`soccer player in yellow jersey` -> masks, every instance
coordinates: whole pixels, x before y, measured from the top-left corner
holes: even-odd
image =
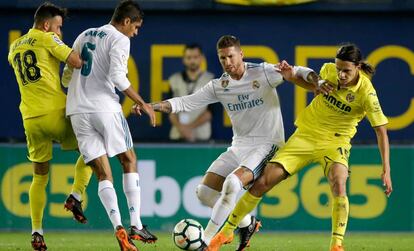
[[[60,40],[62,23],[67,10],[49,3],[44,3],[35,11],[33,28],[24,35],[12,43],[8,56],[8,61],[14,69],[21,96],[20,110],[22,115],[28,150],[28,158],[33,164],[34,171],[32,183],[29,192],[29,197],[32,225],[32,246],[34,250],[47,250],[43,236],[42,221],[43,213],[46,203],[46,187],[48,182],[49,162],[52,158],[52,147],[53,141],[60,143],[63,149],[74,150],[78,148],[76,140],[70,122],[65,116],[66,96],[61,87],[59,73],[60,62],[65,62],[75,68],[80,68],[83,63],[78,53],[73,51]],[[71,195],[66,199],[65,207],[72,211],[76,220],[85,223],[86,219],[83,214],[80,202],[81,196],[84,192],[91,175],[91,168],[85,165],[83,158],[79,157],[75,170],[75,178]]]
[[[388,122],[382,111],[376,92],[368,76],[373,75],[374,69],[370,65],[363,61],[360,50],[354,44],[347,44],[340,47],[336,55],[335,64],[326,62],[321,69],[319,84],[316,90],[318,94],[299,116],[295,123],[297,129],[287,142],[268,163],[261,176],[248,191],[241,198],[222,229],[212,240],[207,250],[218,250],[220,246],[231,241],[233,237],[233,231],[243,217],[257,206],[264,194],[283,180],[296,173],[309,164],[316,162],[320,163],[328,180],[333,197],[332,218],[332,231],[330,251],[344,251],[343,240],[348,220],[349,204],[346,192],[346,183],[348,176],[348,162],[351,146],[350,141],[356,133],[356,126],[366,116],[375,130],[383,167],[382,180],[386,196],[390,196],[392,189],[389,156],[389,144],[386,127]]]

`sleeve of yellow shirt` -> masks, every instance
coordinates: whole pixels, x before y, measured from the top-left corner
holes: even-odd
[[[13,66],[12,65],[13,62],[11,61],[13,61],[12,58],[12,56],[11,47],[12,49],[11,45],[8,53],[8,59],[9,65]]]
[[[326,79],[327,75],[327,67],[328,63],[327,63],[323,64],[323,65],[320,70],[320,77],[324,79]]]
[[[52,33],[46,33],[45,46],[53,56],[60,60],[62,62],[66,62],[67,59],[72,51],[72,49],[62,42],[58,36],[56,34]]]
[[[372,127],[375,127],[387,124],[388,123],[388,119],[386,117],[383,113],[376,93],[374,89],[370,89],[366,96],[366,99],[363,106],[366,113],[368,119]]]
[[[320,74],[321,78],[325,80],[328,80],[331,84],[336,85],[337,85],[337,78],[336,67],[334,63],[326,63],[321,67]]]

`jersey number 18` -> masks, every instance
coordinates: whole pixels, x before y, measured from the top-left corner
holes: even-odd
[[[40,69],[37,65],[37,60],[36,55],[32,50],[28,50],[23,53],[22,54],[23,57],[21,59],[21,53],[17,53],[14,58],[14,61],[20,76],[21,82],[23,85],[27,85],[29,80],[29,82],[34,82],[38,81],[41,77],[41,73]]]

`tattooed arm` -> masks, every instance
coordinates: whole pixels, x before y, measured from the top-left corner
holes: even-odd
[[[166,113],[171,113],[188,112],[196,110],[204,107],[212,103],[219,102],[215,94],[212,81],[210,82],[200,89],[193,94],[180,97],[177,97],[162,101],[153,103],[151,105],[154,111]],[[132,112],[136,114],[140,114],[141,107],[139,104],[135,104],[132,109]]]
[[[154,110],[154,111],[166,113],[171,113],[172,111],[171,103],[167,101],[161,101],[163,102],[153,103],[151,104]]]

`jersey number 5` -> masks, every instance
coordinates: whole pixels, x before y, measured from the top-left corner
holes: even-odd
[[[86,76],[88,76],[90,73],[92,69],[92,65],[93,55],[91,51],[94,51],[96,47],[96,45],[88,42],[84,44],[82,48],[81,57],[85,62],[82,67],[81,70],[81,75]]]
[[[35,82],[38,81],[41,77],[41,73],[40,69],[37,65],[37,61],[36,54],[31,50],[27,50],[21,55],[23,55],[22,59],[20,53],[17,53],[14,58],[14,61],[16,65],[23,85],[27,85],[29,80],[31,82]]]

